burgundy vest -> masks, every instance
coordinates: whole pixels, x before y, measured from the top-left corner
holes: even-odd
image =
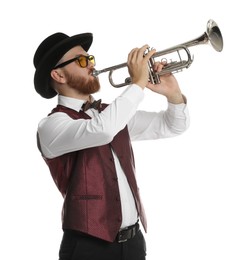
[[[119,159],[122,168],[126,176],[136,202],[136,206],[143,226],[146,232],[146,220],[144,210],[141,203],[135,176],[135,172],[134,157],[127,127],[119,132],[109,144],[85,149],[65,154],[52,159],[44,158],[50,170],[52,176],[59,190],[64,198],[62,217],[63,229],[70,229],[80,231],[99,238],[112,242],[114,241],[120,228],[122,220],[121,204],[116,171],[112,154],[111,149],[113,149]],[[69,115],[74,120],[82,118],[87,119],[91,119],[88,115],[82,111],[78,112],[63,106],[59,105],[50,113],[63,112]],[[103,109],[107,106],[103,104]]]

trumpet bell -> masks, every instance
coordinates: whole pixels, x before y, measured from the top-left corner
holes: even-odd
[[[208,39],[212,46],[216,51],[221,52],[223,49],[223,38],[220,30],[216,22],[211,19],[210,19],[207,24],[207,31]]]

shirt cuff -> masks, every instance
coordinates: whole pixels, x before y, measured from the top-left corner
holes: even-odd
[[[182,115],[183,113],[186,114],[188,113],[188,109],[187,104],[183,103],[178,104],[168,103],[168,111],[170,111],[172,113],[176,114],[176,115],[181,113]]]
[[[131,84],[131,85],[127,87],[127,88],[120,96],[128,99],[131,103],[136,104],[138,104],[143,100],[144,96],[144,92],[142,88],[135,84]]]

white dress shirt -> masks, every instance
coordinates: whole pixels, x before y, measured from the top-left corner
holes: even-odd
[[[38,126],[38,130],[41,148],[45,157],[52,158],[59,156],[63,154],[83,149],[108,144],[113,139],[115,135],[127,125],[131,140],[147,140],[170,137],[180,134],[188,128],[189,124],[189,116],[186,104],[168,104],[167,111],[155,112],[137,111],[138,106],[144,97],[144,91],[138,86],[133,84],[126,88],[121,95],[116,98],[111,104],[100,113],[94,109],[90,109],[86,112],[92,119],[82,119],[74,120],[65,113],[59,112],[53,114],[41,120]],[[136,222],[138,217],[133,196],[124,173],[116,156],[112,150],[118,179],[122,210],[122,223],[121,227],[129,226]],[[58,95],[58,104],[68,107],[74,110],[79,111],[85,101]]]

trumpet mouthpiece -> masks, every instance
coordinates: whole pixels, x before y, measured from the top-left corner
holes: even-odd
[[[93,70],[92,73],[93,76],[96,77],[100,74],[100,71],[98,70]]]

